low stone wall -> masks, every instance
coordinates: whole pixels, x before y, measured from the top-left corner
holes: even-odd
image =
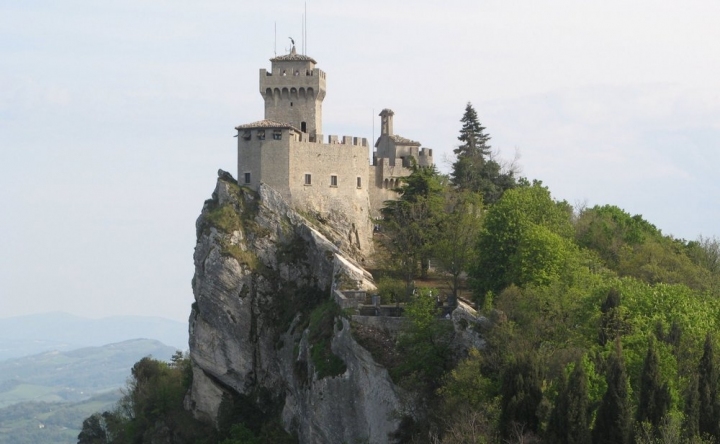
[[[398,317],[370,316],[354,315],[351,318],[353,322],[356,322],[365,326],[385,331],[392,334],[396,334],[401,331],[405,323],[405,318]]]

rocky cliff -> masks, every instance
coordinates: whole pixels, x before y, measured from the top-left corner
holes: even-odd
[[[301,443],[386,442],[389,434],[397,429],[402,408],[399,391],[383,368],[351,336],[349,322],[332,299],[337,290],[367,290],[373,288],[372,280],[361,266],[362,258],[347,249],[332,226],[306,219],[288,206],[276,192],[262,184],[257,193],[241,187],[226,173],[221,172],[212,199],[206,201],[197,223],[197,243],[194,256],[195,272],[192,284],[195,298],[190,318],[190,355],[193,367],[193,383],[185,404],[198,418],[217,423],[228,415],[246,415],[241,419],[250,420],[253,414],[280,418],[284,429],[297,435]]]

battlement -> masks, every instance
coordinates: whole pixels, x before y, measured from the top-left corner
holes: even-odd
[[[350,136],[342,136],[342,137],[335,135],[329,135],[327,144],[342,144],[347,145],[368,147],[368,143],[367,138],[354,137]]]
[[[315,78],[326,79],[326,73],[318,68],[308,69],[302,69],[300,66],[294,69],[290,68],[280,69],[277,74],[274,73],[265,69],[260,69],[260,75],[267,77],[280,77],[285,78],[282,80],[287,80],[287,77],[310,77]]]

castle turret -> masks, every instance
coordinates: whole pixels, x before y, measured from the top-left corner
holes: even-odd
[[[326,81],[324,72],[315,67],[316,61],[309,56],[297,54],[294,46],[289,54],[276,57],[270,60],[272,64],[272,71],[268,72],[265,68],[260,70],[260,92],[265,102],[265,119],[288,124],[307,134],[310,141],[320,141],[322,137],[322,102],[326,93]]]

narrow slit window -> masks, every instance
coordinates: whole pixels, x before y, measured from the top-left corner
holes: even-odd
[[[330,178],[330,186],[333,187],[337,187],[337,175],[331,175]]]
[[[307,185],[311,185],[311,174],[305,174],[304,184]]]
[[[251,173],[247,172],[245,173],[244,174],[244,183],[246,184],[250,184],[251,180]]]
[[[362,181],[361,177],[357,177],[357,188],[362,188]]]

